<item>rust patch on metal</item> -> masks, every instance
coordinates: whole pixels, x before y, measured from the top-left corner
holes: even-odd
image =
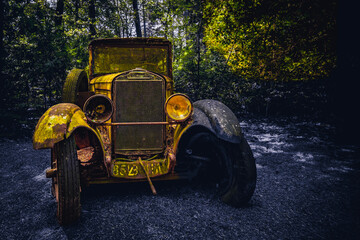
[[[67,128],[67,124],[58,124],[53,126],[53,130],[56,132],[66,132]]]
[[[116,183],[120,183],[139,182],[143,182],[148,180],[146,178],[140,179],[135,179],[115,178],[99,177],[95,177],[93,178],[88,180],[88,184],[101,184]],[[176,173],[172,174],[168,174],[160,176],[153,178],[152,179],[153,182],[160,181],[175,180],[179,180],[181,179],[186,180],[184,179],[189,179],[188,176],[184,175],[180,175]]]
[[[56,143],[62,140],[54,139],[45,139],[45,140],[41,142],[37,142],[33,141],[33,148],[37,150],[37,149],[48,148],[52,148],[54,145]]]
[[[103,123],[109,120],[112,115],[114,111],[114,108],[112,100],[106,96],[101,94],[96,94],[87,99],[84,105],[84,112],[86,117],[90,122],[97,123]]]
[[[91,161],[94,154],[94,148],[90,146],[90,147],[83,148],[77,151],[78,160],[80,161],[82,165],[87,165],[91,164]]]
[[[84,114],[78,106],[74,104],[68,103],[62,103],[53,106],[48,109],[42,116],[39,120],[36,127],[33,137],[33,145],[34,149],[52,148],[55,143],[59,142],[68,137],[78,128],[83,127],[91,131],[100,139],[99,134],[86,122],[86,118]],[[80,143],[80,149],[91,144],[81,140],[77,142]],[[79,140],[78,138],[75,140]]]
[[[110,176],[111,162],[111,151],[112,153],[111,143],[107,128],[104,126],[97,126],[97,128],[100,134],[104,146],[105,156],[104,163],[106,167],[108,174],[108,176]]]
[[[174,171],[176,164],[176,156],[173,152],[172,149],[170,149],[168,155],[168,156],[170,160],[169,172],[174,173]]]
[[[57,168],[54,168],[46,170],[46,178],[52,178],[56,176],[57,172]]]
[[[63,103],[59,104],[53,106],[46,111],[39,120],[36,127],[33,137],[33,146],[35,149],[46,148],[51,148],[56,143],[64,139],[68,129],[68,126],[75,112],[79,111],[81,109],[76,105],[68,103]]]

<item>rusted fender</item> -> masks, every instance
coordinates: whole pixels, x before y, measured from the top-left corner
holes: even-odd
[[[219,138],[225,141],[233,143],[240,143],[243,136],[239,122],[235,115],[227,106],[220,102],[215,100],[210,100],[209,99],[196,101],[193,105],[194,105],[193,123],[187,131],[190,131],[194,128],[199,126],[205,128]]]
[[[82,127],[86,128],[95,134],[101,143],[102,143],[101,139],[98,133],[86,122],[86,118],[84,113],[77,105],[69,103],[63,103],[52,106],[48,109],[42,116],[39,120],[36,127],[33,137],[33,148],[36,149],[52,148],[54,144],[63,140],[64,139],[69,137],[77,128]]]

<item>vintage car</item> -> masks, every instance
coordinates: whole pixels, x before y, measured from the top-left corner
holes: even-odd
[[[94,39],[89,45],[89,65],[85,70],[77,69],[70,70],[63,87],[62,102],[49,108],[38,121],[33,137],[33,149],[51,149],[51,166],[46,172],[46,176],[52,179],[52,191],[57,203],[57,218],[60,224],[69,224],[78,219],[81,212],[80,193],[82,188],[92,184],[115,183],[123,183],[131,181],[148,181],[152,192],[157,193],[151,180],[166,180],[203,178],[214,183],[217,192],[222,201],[236,207],[246,204],[253,194],[256,183],[256,166],[252,152],[242,133],[238,119],[228,107],[216,100],[201,100],[194,103],[184,94],[175,93],[172,72],[172,45],[168,40],[157,38]]]

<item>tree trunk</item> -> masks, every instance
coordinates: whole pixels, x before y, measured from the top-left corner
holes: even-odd
[[[131,32],[129,31],[128,16],[126,11],[125,16],[125,22],[124,29],[125,31],[123,35],[124,35],[124,37],[126,32],[126,37],[131,37]]]
[[[75,24],[76,24],[79,18],[79,0],[74,0],[75,10]]]
[[[63,17],[64,5],[64,1],[62,0],[58,0],[57,3],[56,8],[55,23],[55,27],[57,27],[61,26]]]
[[[132,0],[134,12],[135,18],[135,24],[137,37],[142,37],[141,31],[140,20],[138,6],[138,1],[136,0]]]
[[[146,20],[145,9],[145,5],[146,1],[143,1],[142,4],[143,18],[143,29],[144,37],[147,37],[146,26]]]
[[[90,0],[89,3],[89,15],[90,23],[89,27],[90,33],[90,37],[91,39],[95,38],[96,33],[95,24],[96,19],[95,18],[95,0]]]

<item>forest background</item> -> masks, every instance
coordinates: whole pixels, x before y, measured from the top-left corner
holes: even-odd
[[[1,0],[0,15],[0,64],[1,68],[0,97],[1,101],[0,114],[0,135],[8,137],[17,136],[20,132],[31,133],[38,119],[46,109],[60,101],[62,86],[68,72],[74,68],[86,68],[88,61],[87,45],[92,39],[112,37],[165,37],[173,43],[173,69],[177,92],[187,93],[193,101],[208,98],[220,100],[230,107],[237,115],[250,114],[254,116],[278,117],[289,116],[303,117],[336,123],[341,130],[347,117],[337,117],[346,115],[342,104],[348,105],[349,99],[342,99],[352,87],[341,88],[338,77],[345,71],[349,72],[346,54],[339,55],[339,41],[338,26],[338,5],[336,0],[230,0],[226,1],[202,0],[57,0]],[[349,52],[345,45],[340,52]],[[339,91],[343,93],[339,102]],[[356,64],[352,64],[352,69],[356,69]]]

